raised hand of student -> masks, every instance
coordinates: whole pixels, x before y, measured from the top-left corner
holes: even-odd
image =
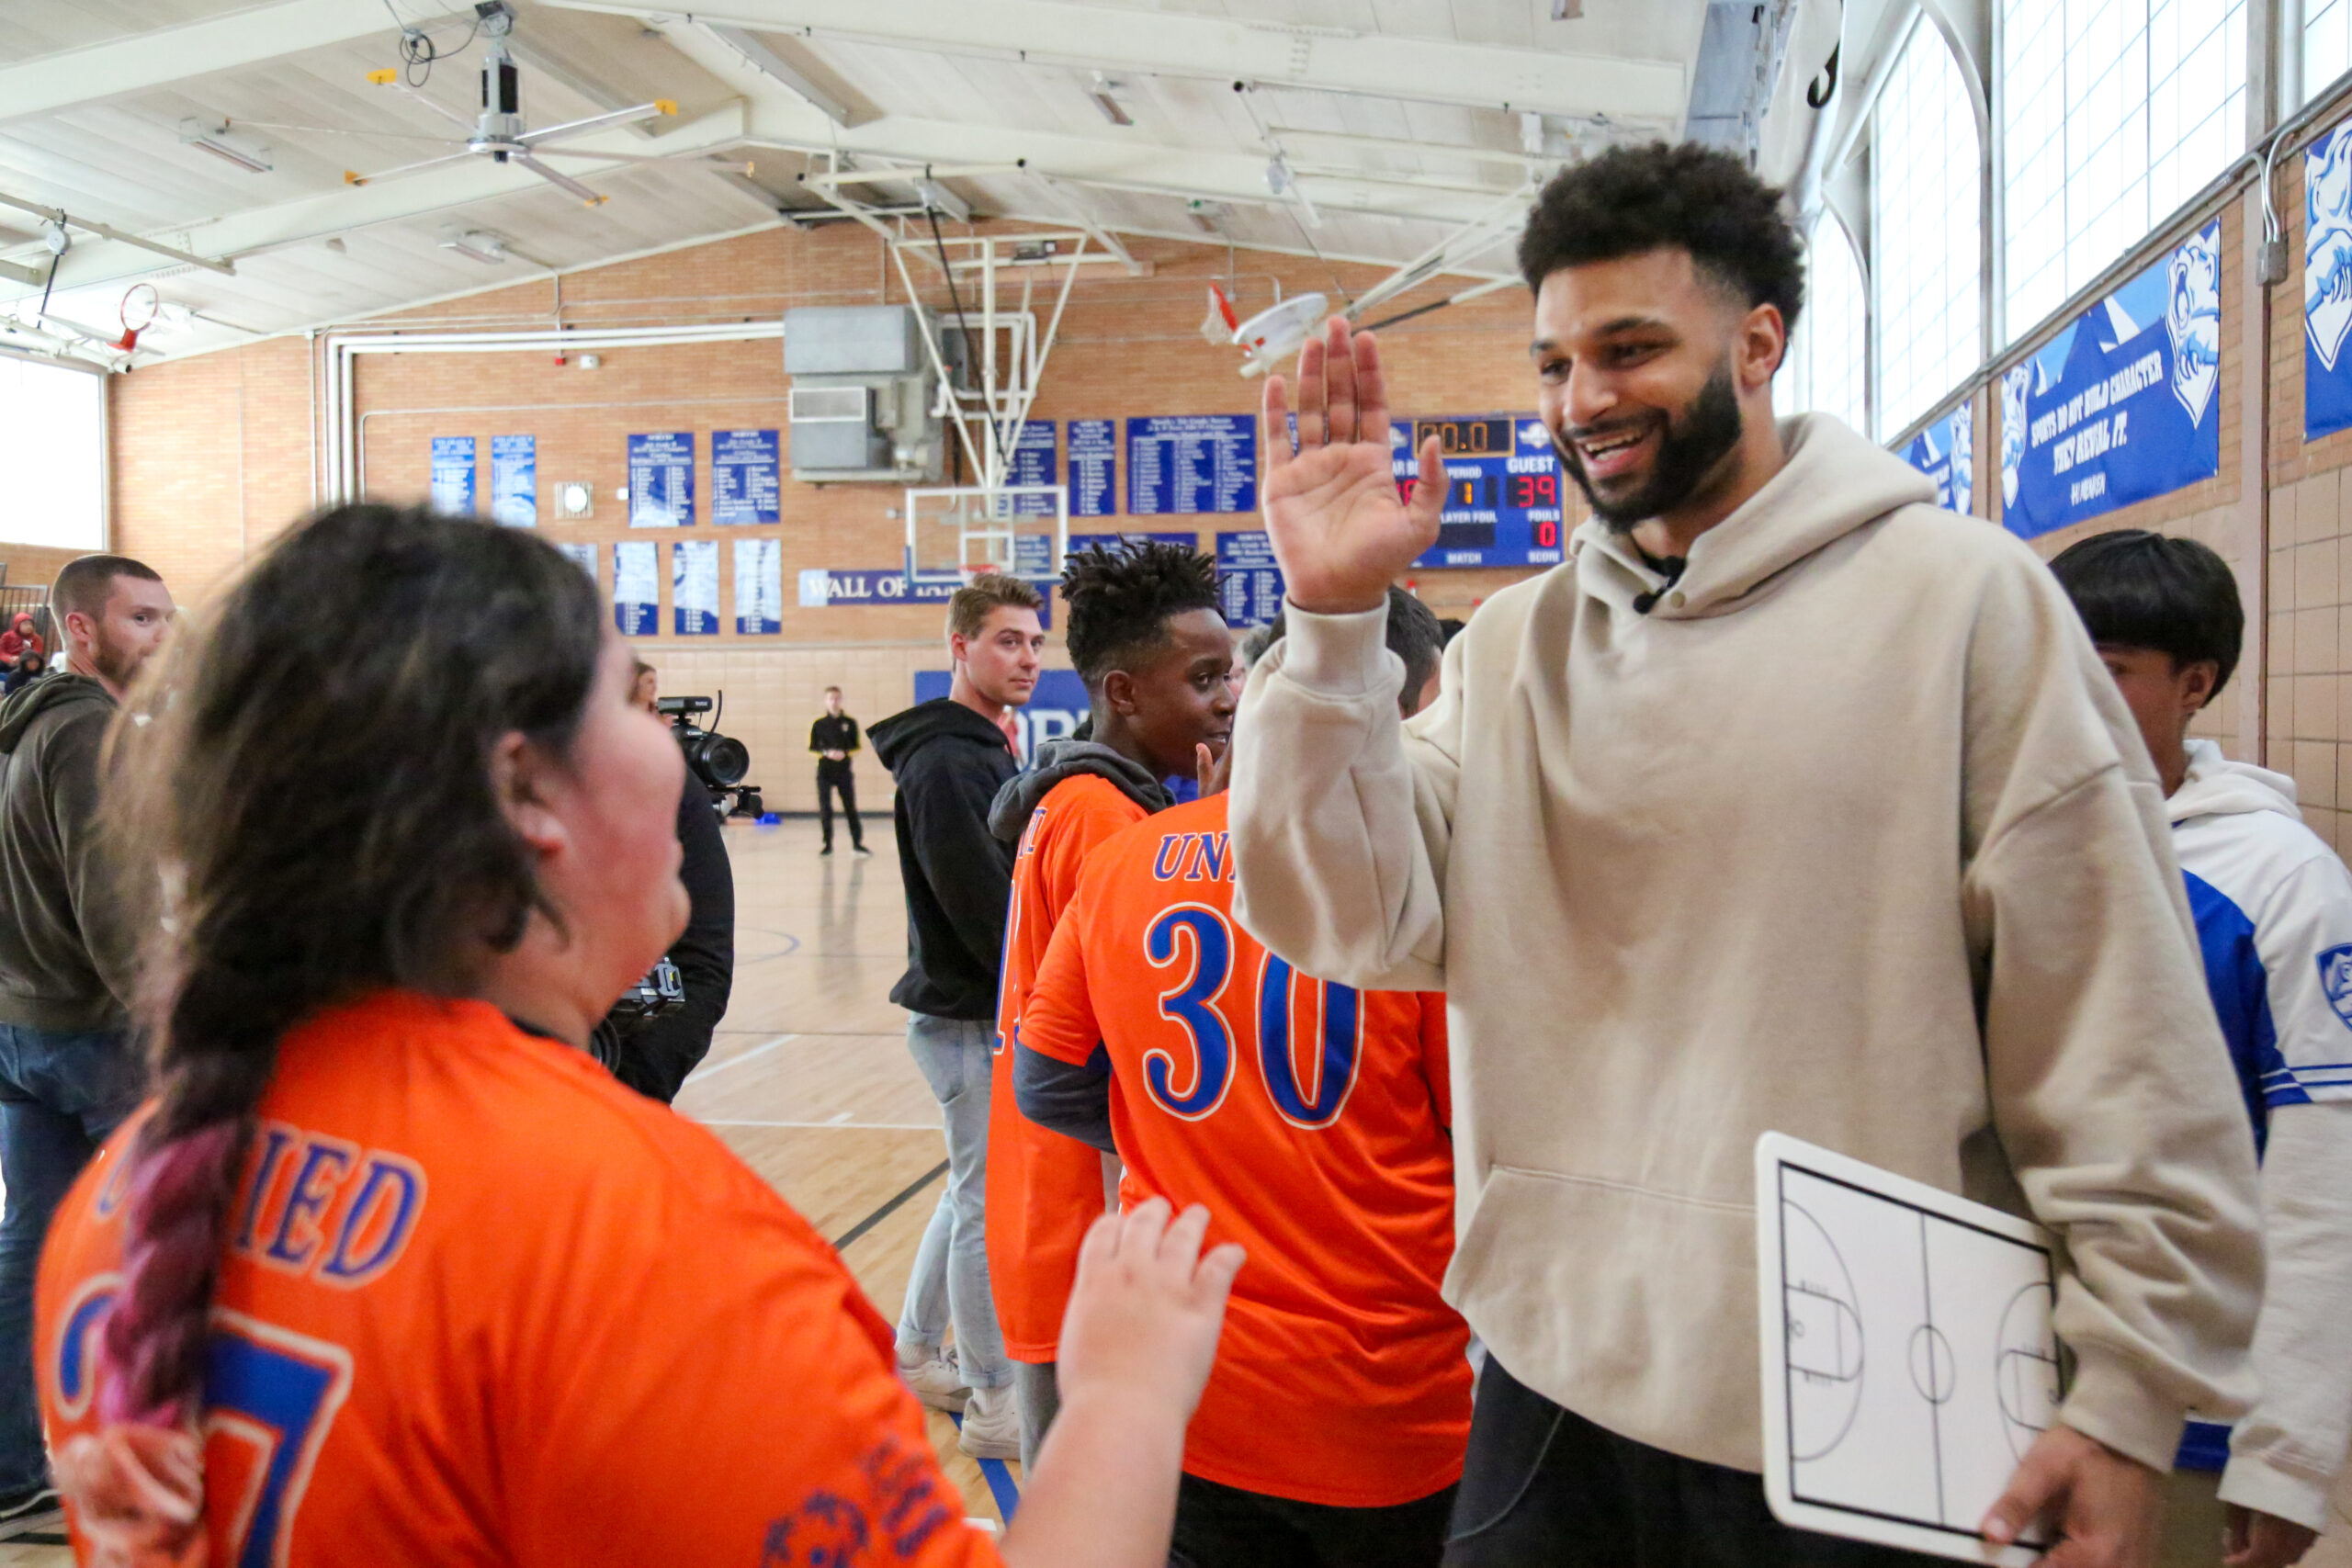
[[[2225,1524],[2223,1568],[2289,1568],[2300,1562],[2316,1541],[2318,1532],[2293,1521],[2233,1504],[2225,1505]]]
[[[2163,1506],[2157,1472],[2063,1424],[2052,1426],[2030,1448],[2005,1493],[1986,1514],[1979,1531],[1995,1545],[2008,1545],[2038,1517],[2051,1518],[2063,1539],[2039,1561],[2048,1568],[2154,1568]]]
[[[1269,376],[1263,400],[1263,513],[1291,603],[1311,613],[1341,615],[1379,607],[1392,581],[1435,542],[1444,486],[1442,453],[1435,437],[1424,444],[1409,503],[1399,496],[1393,476],[1388,408],[1377,346],[1372,333],[1351,334],[1343,318],[1332,317],[1323,337],[1306,341],[1296,367],[1297,442],[1295,456],[1288,426],[1288,387],[1281,376]]]
[[[1058,1375],[1062,1403],[1001,1547],[1015,1568],[1086,1564],[1090,1568],[1163,1568],[1167,1559],[1186,1427],[1213,1366],[1227,1295],[1244,1253],[1230,1243],[1201,1255],[1209,1214],[1197,1205],[1171,1221],[1168,1201],[1155,1197],[1129,1212],[1099,1219],[1085,1238],[1059,1340]]]
[[[1195,743],[1195,780],[1200,797],[1205,798],[1223,793],[1228,787],[1232,766],[1233,748],[1230,739],[1221,750],[1214,750],[1205,743]]]

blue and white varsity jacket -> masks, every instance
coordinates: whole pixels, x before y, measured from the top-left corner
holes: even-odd
[[[2235,1431],[2192,1422],[2179,1463],[2188,1468],[2227,1469],[2224,1498],[2316,1527],[2324,1520],[2327,1489],[2352,1440],[2352,1338],[2342,1325],[2352,1291],[2352,876],[2332,848],[2301,820],[2291,778],[2223,757],[2212,741],[2189,741],[2190,770],[2167,805],[2213,1000],[2235,1068],[2264,1168],[2267,1283],[2253,1355],[2264,1385],[2260,1402]]]

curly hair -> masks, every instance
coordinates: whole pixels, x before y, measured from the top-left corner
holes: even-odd
[[[1102,677],[1148,653],[1166,639],[1165,623],[1170,616],[1196,610],[1220,608],[1214,558],[1181,545],[1129,539],[1114,551],[1096,546],[1070,556],[1059,585],[1069,605],[1068,649],[1079,674],[1091,690],[1098,686]]]
[[[1545,186],[1525,225],[1518,249],[1519,269],[1532,292],[1555,270],[1670,248],[1686,251],[1702,274],[1751,307],[1769,303],[1778,308],[1786,329],[1792,332],[1804,300],[1804,265],[1800,242],[1781,207],[1781,196],[1731,154],[1694,143],[1617,147],[1561,173]]]

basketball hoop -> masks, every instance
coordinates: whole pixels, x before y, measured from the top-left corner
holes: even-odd
[[[123,329],[123,336],[109,346],[119,352],[128,353],[135,348],[139,335],[153,323],[160,312],[161,300],[159,293],[152,284],[142,282],[132,286],[124,295],[118,313]]]

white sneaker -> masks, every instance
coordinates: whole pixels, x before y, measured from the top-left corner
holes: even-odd
[[[976,1459],[1019,1460],[1021,1449],[1021,1423],[1013,1389],[1010,1384],[996,1389],[973,1390],[966,1405],[957,1445],[962,1453]]]
[[[916,1353],[916,1359],[909,1359],[909,1348],[899,1347],[897,1351],[897,1369],[900,1378],[924,1406],[949,1413],[964,1410],[970,1393],[961,1376],[955,1348]]]

